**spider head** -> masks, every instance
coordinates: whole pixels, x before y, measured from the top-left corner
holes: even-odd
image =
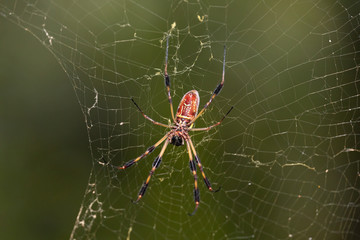
[[[172,135],[171,141],[170,143],[176,146],[180,146],[184,144],[183,138],[181,136],[175,135],[173,137]]]

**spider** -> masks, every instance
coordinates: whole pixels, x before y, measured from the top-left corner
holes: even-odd
[[[160,140],[150,147],[141,155],[135,159],[127,162],[122,166],[115,167],[118,169],[126,169],[145,157],[163,142],[165,142],[159,154],[154,161],[150,172],[146,180],[143,184],[138,194],[137,200],[132,202],[137,203],[144,195],[152,176],[161,163],[162,157],[169,143],[179,147],[186,143],[187,150],[189,157],[190,170],[194,178],[194,192],[195,208],[192,213],[189,213],[190,216],[194,215],[198,208],[200,202],[200,198],[198,186],[198,179],[196,171],[196,163],[200,170],[204,181],[208,189],[212,192],[216,192],[221,189],[214,190],[205,174],[200,160],[197,154],[193,143],[188,133],[190,131],[207,131],[220,124],[231,111],[233,107],[226,113],[220,121],[208,127],[200,128],[193,128],[194,123],[204,112],[208,107],[212,101],[222,88],[224,84],[225,70],[225,64],[226,48],[224,47],[222,79],[214,91],[210,99],[198,114],[198,110],[200,99],[198,92],[195,90],[191,90],[184,95],[179,104],[175,118],[170,90],[170,78],[167,72],[168,57],[169,37],[168,35],[166,45],[164,76],[168,100],[170,105],[171,115],[173,121],[173,125],[167,125],[153,120],[144,113],[135,101],[131,99],[132,101],[143,116],[153,124],[172,129],[164,135]]]

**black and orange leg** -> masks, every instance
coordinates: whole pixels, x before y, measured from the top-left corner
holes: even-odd
[[[211,103],[212,101],[221,90],[224,84],[225,76],[225,65],[226,49],[224,45],[223,67],[222,78],[222,79],[220,83],[216,88],[213,93],[210,99],[205,105],[203,108],[197,115],[188,125],[191,126],[191,124],[195,122],[198,117],[200,117]]]
[[[134,100],[135,99],[131,98],[132,101],[144,117],[153,123],[153,124],[161,126],[168,128],[172,127],[171,126],[155,121],[149,117],[145,114],[144,113],[138,105]]]
[[[122,166],[115,167],[118,169],[125,169],[131,166],[137,162],[138,161],[145,157],[149,154],[154,151],[154,149],[164,141],[168,136],[168,134],[166,134],[166,135],[153,145],[148,148],[144,153],[135,159],[129,161]]]
[[[134,201],[132,202],[136,203],[143,197],[145,193],[149,183],[152,175],[153,175],[155,171],[159,166],[161,162],[162,158],[163,155],[169,142],[166,140],[159,155],[156,157],[152,165],[152,168],[146,180],[143,184],[138,194],[138,197],[136,201]]]
[[[167,71],[168,60],[168,56],[169,38],[169,34],[167,37],[165,59],[164,76],[167,93],[169,104],[170,104],[171,116],[174,122],[175,122],[174,112],[173,107],[171,94],[170,89],[170,78]]]
[[[232,106],[229,111],[225,114],[221,120],[215,124],[211,126],[203,128],[189,128],[189,131],[207,131],[214,127],[218,126],[220,123],[221,125],[221,123],[232,110],[233,108]]]
[[[189,156],[189,158],[190,170],[193,175],[194,179],[194,194],[195,208],[192,213],[189,213],[190,216],[193,216],[196,212],[198,208],[200,201],[200,199],[198,185],[196,169],[196,166],[193,160],[193,157],[191,151],[190,144],[188,140],[186,140],[187,145],[187,149]]]
[[[219,191],[221,187],[220,186],[217,190],[213,190],[213,189],[210,182],[206,176],[204,172],[203,167],[197,154],[194,146],[189,136],[188,140],[192,151],[195,157],[195,161],[197,164],[200,170],[205,183],[208,189],[212,192],[217,192]]]

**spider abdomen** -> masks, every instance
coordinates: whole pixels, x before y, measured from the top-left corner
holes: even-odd
[[[176,120],[178,123],[183,122],[188,123],[192,120],[194,119],[198,112],[198,110],[200,99],[198,92],[195,90],[191,90],[184,95],[180,102],[178,107],[176,116]]]

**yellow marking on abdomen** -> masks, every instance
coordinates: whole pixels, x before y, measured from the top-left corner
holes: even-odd
[[[178,117],[187,119],[191,120],[193,118],[191,117],[180,115],[175,115]]]

